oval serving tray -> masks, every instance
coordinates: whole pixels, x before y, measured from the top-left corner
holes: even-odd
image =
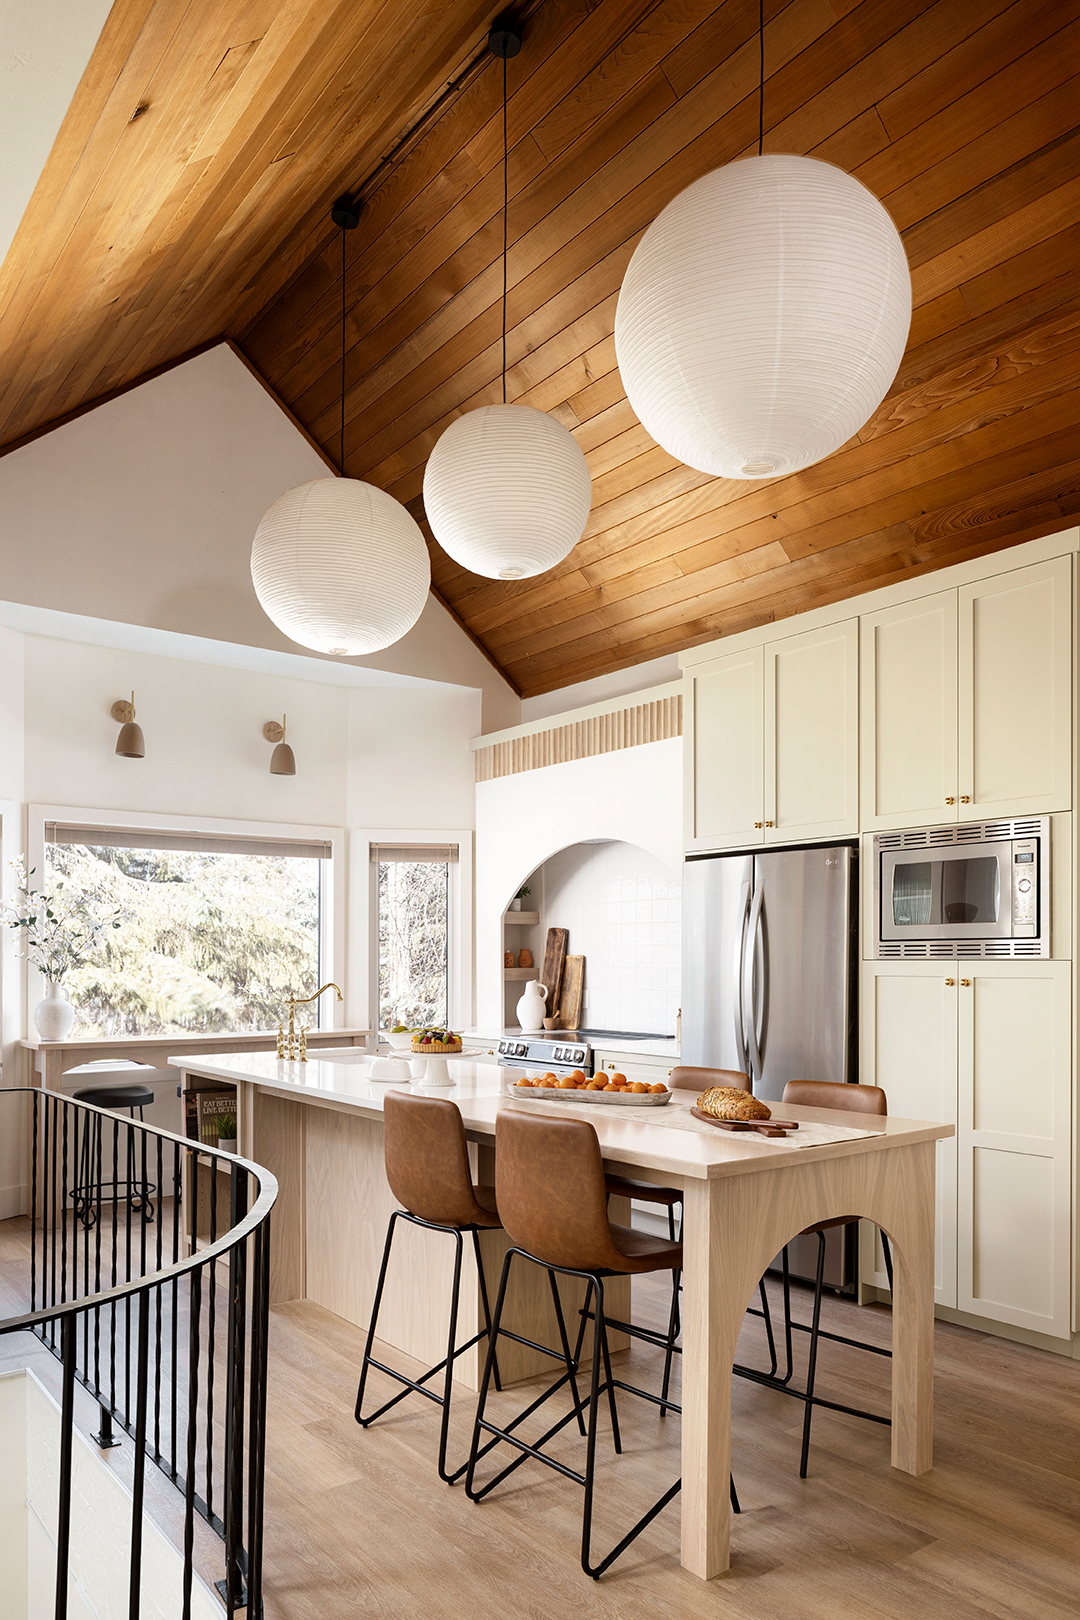
[[[670,1090],[663,1093],[632,1093],[561,1089],[556,1087],[539,1088],[535,1087],[520,1087],[512,1083],[506,1086],[506,1095],[528,1100],[556,1098],[571,1101],[583,1101],[606,1105],[650,1107],[662,1106],[670,1103],[672,1095]]]

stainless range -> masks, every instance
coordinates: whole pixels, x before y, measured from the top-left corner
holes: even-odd
[[[553,1031],[540,1034],[528,1032],[500,1039],[498,1043],[498,1061],[501,1066],[550,1071],[558,1075],[579,1069],[590,1076],[593,1072],[593,1055],[591,1045],[577,1033]]]

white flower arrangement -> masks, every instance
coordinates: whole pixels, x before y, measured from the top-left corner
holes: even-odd
[[[30,883],[36,869],[27,870],[22,856],[11,863],[17,879],[16,899],[4,905],[2,922],[18,934],[21,955],[50,982],[62,984],[71,972],[87,963],[102,937],[109,928],[121,928],[124,918],[123,909],[118,906],[107,911],[93,910],[84,900],[71,898],[63,893],[63,879],[57,882],[53,893],[31,888]]]

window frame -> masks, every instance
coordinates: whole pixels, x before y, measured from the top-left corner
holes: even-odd
[[[449,949],[448,976],[449,1024],[457,1031],[473,1024],[474,936],[473,829],[354,828],[350,836],[350,902],[349,956],[350,968],[350,1003],[356,1007],[360,1026],[372,1030],[372,1044],[377,1043],[379,1004],[378,969],[378,867],[371,857],[372,844],[457,844],[458,861],[450,863],[448,939]]]
[[[154,833],[233,836],[268,840],[299,839],[327,841],[331,846],[331,861],[320,863],[320,925],[319,954],[323,981],[337,980],[347,995],[347,986],[337,971],[345,960],[346,839],[342,828],[233,819],[170,815],[164,813],[50,805],[28,803],[25,848],[27,869],[36,868],[37,886],[44,880],[46,848],[45,825],[52,821],[97,828],[106,827],[149,835]],[[24,962],[23,1026],[29,1039],[34,1037],[33,1009],[45,994],[45,979],[29,962]],[[328,996],[320,1008],[320,1028],[326,1030],[353,1027],[350,1005]],[[5,862],[17,855],[5,853]]]

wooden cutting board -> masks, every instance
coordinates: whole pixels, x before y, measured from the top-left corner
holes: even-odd
[[[547,1007],[549,1016],[554,1016],[560,1004],[562,981],[568,941],[568,929],[551,927],[547,932],[541,983],[547,987]]]
[[[579,1027],[582,1011],[583,1000],[585,959],[583,955],[566,955],[564,964],[561,999],[559,1005],[559,1027],[564,1030],[575,1030]]]

